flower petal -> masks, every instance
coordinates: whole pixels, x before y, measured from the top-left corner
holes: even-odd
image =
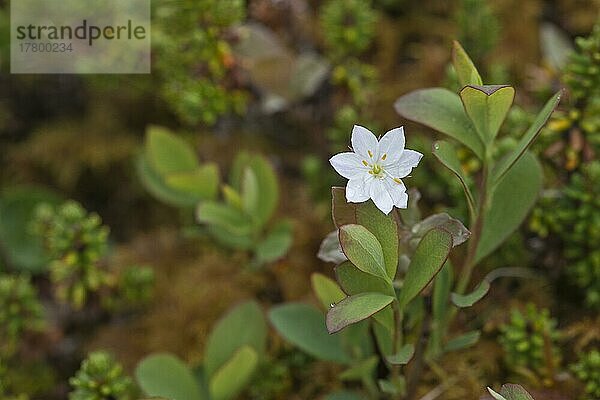
[[[368,200],[370,196],[369,186],[372,182],[374,178],[367,176],[355,178],[349,180],[346,186],[346,198],[348,202],[356,203],[360,203]]]
[[[377,139],[373,133],[369,130],[363,127],[358,125],[354,125],[352,132],[351,142],[354,152],[364,159],[370,163],[376,160],[377,154],[378,143]]]
[[[367,173],[367,169],[361,162],[360,158],[357,154],[350,152],[346,152],[337,154],[330,159],[329,162],[338,173],[345,178],[350,179]]]
[[[383,136],[379,142],[379,146],[378,155],[385,165],[390,165],[396,163],[401,157],[404,150],[405,142],[405,137],[403,127],[399,127],[389,131]]]
[[[396,181],[390,178],[384,179],[389,194],[395,206],[399,208],[407,208],[408,202],[408,195],[406,192],[406,187],[402,181]]]
[[[373,201],[379,210],[380,209],[384,214],[389,214],[393,207],[393,201],[389,193],[388,193],[386,185],[383,179],[374,179],[369,188],[370,192],[370,196]]]
[[[405,149],[402,154],[400,158],[394,165],[387,167],[388,171],[396,178],[403,178],[409,175],[413,168],[417,167],[420,161],[423,156],[423,154],[413,150]]]

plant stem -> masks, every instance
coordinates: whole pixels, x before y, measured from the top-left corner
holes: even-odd
[[[415,353],[411,369],[407,377],[407,389],[406,400],[411,400],[415,398],[419,382],[424,369],[426,349],[430,332],[431,316],[431,304],[426,304],[425,311],[420,327],[420,331],[418,337],[418,341],[415,349]]]
[[[397,354],[400,348],[401,344],[403,340],[402,323],[402,312],[397,301],[393,301],[392,305],[394,317],[394,327],[392,349],[392,354]],[[400,365],[392,365],[391,370],[392,380],[397,380],[400,375]]]

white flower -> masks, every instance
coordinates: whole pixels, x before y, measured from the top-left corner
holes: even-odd
[[[346,187],[346,197],[348,202],[358,203],[366,201],[371,198],[377,207],[387,215],[394,206],[407,209],[408,197],[405,186],[401,179],[409,175],[412,169],[417,166],[423,155],[418,152],[404,148],[405,140],[403,127],[393,129],[389,131],[378,141],[374,134],[363,126],[354,125],[351,139],[353,152],[338,153],[329,160],[331,164],[338,173],[349,180]]]

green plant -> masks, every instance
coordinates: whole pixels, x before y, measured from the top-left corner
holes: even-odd
[[[544,239],[551,235],[562,242],[562,254],[567,263],[566,274],[570,281],[579,288],[585,299],[585,304],[591,308],[596,309],[600,306],[600,251],[597,244],[600,239],[600,189],[600,162],[595,161],[585,165],[577,172],[572,175],[568,184],[559,192],[549,192],[541,200],[539,204],[534,210],[529,224],[531,229]]]
[[[122,366],[108,353],[103,351],[97,351],[90,354],[82,363],[80,368],[74,377],[70,378],[69,382],[72,388],[69,398],[71,400],[128,400],[133,399],[133,382],[125,373]]]
[[[143,182],[149,191],[161,200],[179,207],[196,207],[196,218],[216,241],[227,247],[251,252],[254,256],[253,263],[256,267],[275,260],[286,254],[292,242],[292,229],[291,222],[287,220],[272,221],[279,201],[279,187],[275,171],[268,161],[262,156],[241,152],[237,155],[230,170],[229,183],[221,186],[223,198],[218,200],[219,172],[216,164],[211,163],[200,165],[191,146],[164,128],[150,127],[147,133],[145,151],[138,161],[138,171]]]
[[[44,203],[38,207],[33,227],[34,231],[44,239],[44,244],[49,256],[52,260],[50,264],[50,274],[55,287],[58,298],[62,301],[68,302],[76,308],[80,308],[84,305],[89,294],[96,292],[110,281],[110,274],[101,263],[107,249],[108,227],[103,225],[100,217],[95,213],[88,213],[81,205],[74,201],[67,201],[57,208]]]
[[[528,304],[524,313],[515,308],[511,312],[510,321],[501,327],[501,335],[499,340],[504,350],[506,364],[510,370],[517,372],[526,372],[530,371],[541,377],[551,378],[560,361],[560,354],[557,344],[560,335],[556,328],[556,320],[550,318],[550,312],[546,309],[537,310],[535,304]]]
[[[160,396],[174,400],[226,400],[235,398],[248,384],[265,356],[267,329],[262,311],[256,302],[248,302],[235,307],[219,321],[210,334],[204,352],[204,360],[201,365],[192,367],[188,366],[176,356],[166,353],[160,353],[149,355],[138,364],[135,374],[138,383],[144,393],[149,396]]]
[[[31,284],[28,277],[24,276],[14,276],[1,274],[0,277],[0,359],[8,357],[14,354],[20,342],[21,337],[25,332],[40,330],[43,326],[43,310],[35,289]]]
[[[112,296],[104,296],[102,299],[104,308],[115,310],[124,310],[141,307],[149,303],[152,298],[155,279],[154,270],[147,266],[134,266],[127,266],[123,271],[118,274],[117,283]]]
[[[230,27],[243,21],[245,17],[245,3],[241,0],[186,0],[157,2],[154,10],[153,41],[157,57],[154,66],[161,80],[161,93],[165,100],[183,122],[194,125],[200,123],[213,125],[221,115],[233,112],[240,112],[244,109],[247,95],[236,82],[234,70],[236,65],[230,46],[231,36],[228,31]]]
[[[600,398],[600,351],[596,350],[591,351],[580,355],[579,360],[571,366],[571,369],[577,378],[583,383],[585,394],[582,398]]]

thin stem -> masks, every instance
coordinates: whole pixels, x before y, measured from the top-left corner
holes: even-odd
[[[400,348],[401,344],[403,340],[402,323],[402,312],[397,301],[393,301],[392,305],[394,317],[394,327],[392,349],[392,354],[397,354]],[[400,375],[400,365],[391,365],[391,372],[392,380],[394,381],[398,379]]]
[[[406,400],[411,400],[415,398],[422,373],[424,368],[426,350],[431,326],[431,304],[427,304],[425,308],[425,313],[422,320],[414,357],[411,370],[407,378],[407,389]]]

